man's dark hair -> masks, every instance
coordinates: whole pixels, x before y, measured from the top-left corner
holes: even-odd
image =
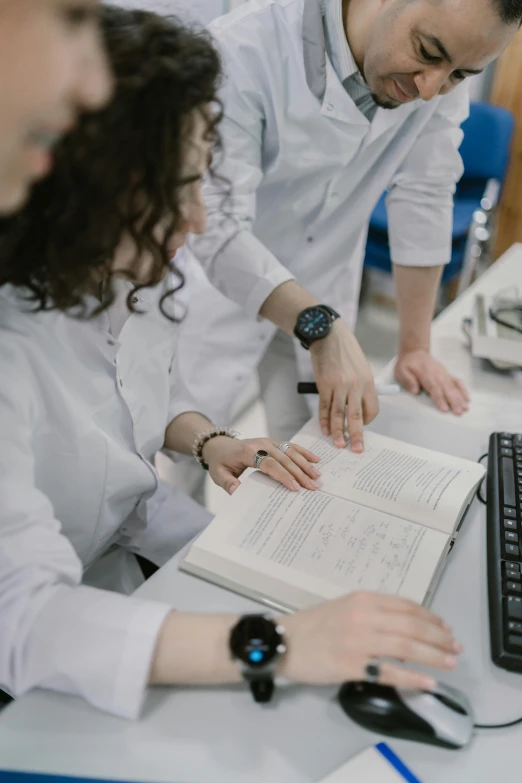
[[[143,250],[153,258],[150,274],[143,286],[159,283],[167,268],[173,268],[183,286],[183,276],[170,262],[166,239],[180,226],[183,159],[186,155],[196,111],[213,106],[216,111],[204,113],[211,141],[219,148],[218,125],[222,113],[216,96],[221,76],[221,61],[207,33],[195,28],[188,28],[173,17],[164,18],[148,12],[126,10],[109,6],[102,9],[102,31],[115,79],[115,94],[110,105],[102,110],[82,117],[76,129],[57,146],[54,171],[34,189],[28,204],[17,216],[0,221],[0,282],[28,288],[37,310],[81,308],[86,293],[92,291],[93,279],[111,279],[111,261],[123,237],[130,234],[136,244],[136,259]],[[163,242],[154,232],[159,224],[168,228]],[[110,295],[104,306],[113,301]]]
[[[492,5],[504,23],[510,25],[522,25],[522,0],[491,0]]]

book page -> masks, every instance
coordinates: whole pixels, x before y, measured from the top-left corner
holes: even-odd
[[[193,546],[187,559],[209,566],[210,560],[200,557],[202,550],[217,556],[225,564],[217,567],[231,581],[245,582],[248,586],[293,608],[302,608],[323,599],[333,598],[357,590],[370,590],[402,595],[422,602],[448,542],[448,537],[423,527],[321,492],[300,491],[294,494],[259,473],[250,476],[234,494],[225,511],[218,515]],[[217,568],[215,562],[210,565],[211,570]]]
[[[484,468],[479,464],[415,446],[371,432],[365,431],[365,450],[362,455],[353,453],[348,445],[343,451],[333,446],[331,438],[322,435],[317,420],[312,419],[293,440],[318,455],[322,460],[317,466],[321,473],[318,484],[324,492],[393,514],[408,520],[451,534],[464,503],[485,472]]]

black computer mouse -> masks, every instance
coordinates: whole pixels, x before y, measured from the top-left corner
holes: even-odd
[[[344,712],[354,721],[365,728],[392,737],[426,743],[453,749],[462,748],[470,742],[473,733],[474,719],[473,711],[470,703],[464,694],[446,685],[438,685],[435,690],[427,692],[402,689],[363,682],[344,683],[339,692],[339,701]]]

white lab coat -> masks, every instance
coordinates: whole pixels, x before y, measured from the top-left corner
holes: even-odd
[[[205,188],[210,227],[205,236],[192,240],[191,249],[205,270],[216,291],[195,268],[192,274],[190,311],[182,329],[178,356],[181,374],[200,407],[218,422],[226,421],[238,390],[256,367],[275,331],[271,323],[255,320],[261,305],[274,288],[292,277],[321,300],[337,309],[351,326],[355,324],[367,228],[372,209],[383,191],[389,187],[388,206],[392,261],[404,265],[436,265],[448,263],[451,253],[452,195],[463,168],[458,148],[463,136],[459,126],[468,114],[467,89],[462,84],[449,95],[425,103],[419,100],[392,110],[378,109],[371,124],[357,108],[342,85],[326,53],[324,27],[319,0],[252,0],[210,26],[224,58],[226,78],[222,93],[226,117],[223,124],[224,159],[218,171],[232,182],[231,196],[224,199],[222,182],[210,179]],[[309,354],[295,342],[301,378],[312,378]]]
[[[133,586],[132,553],[139,553],[161,566],[207,524],[211,516],[180,491],[159,482],[153,458],[163,444],[167,423],[185,410],[194,410],[194,404],[176,393],[172,372],[177,330],[159,311],[158,303],[170,281],[154,288],[139,292],[136,308],[143,314],[105,312],[91,321],[80,321],[55,311],[30,313],[24,295],[7,285],[0,292],[0,687],[17,696],[36,686],[83,696],[91,704],[124,717],[136,717],[142,702],[158,633],[170,606],[98,589],[103,586],[129,593]]]

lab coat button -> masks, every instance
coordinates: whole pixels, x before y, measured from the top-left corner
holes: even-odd
[[[326,109],[328,112],[332,112],[334,109],[334,105],[332,103],[328,103],[326,106]]]
[[[112,346],[114,346],[116,344],[114,340],[110,339],[107,340],[107,345]]]
[[[307,238],[307,242],[311,243],[312,241],[313,243],[313,238],[312,236],[308,236]]]
[[[132,304],[137,304],[139,301],[139,297],[137,295],[133,295],[135,296],[132,296],[131,301]]]

